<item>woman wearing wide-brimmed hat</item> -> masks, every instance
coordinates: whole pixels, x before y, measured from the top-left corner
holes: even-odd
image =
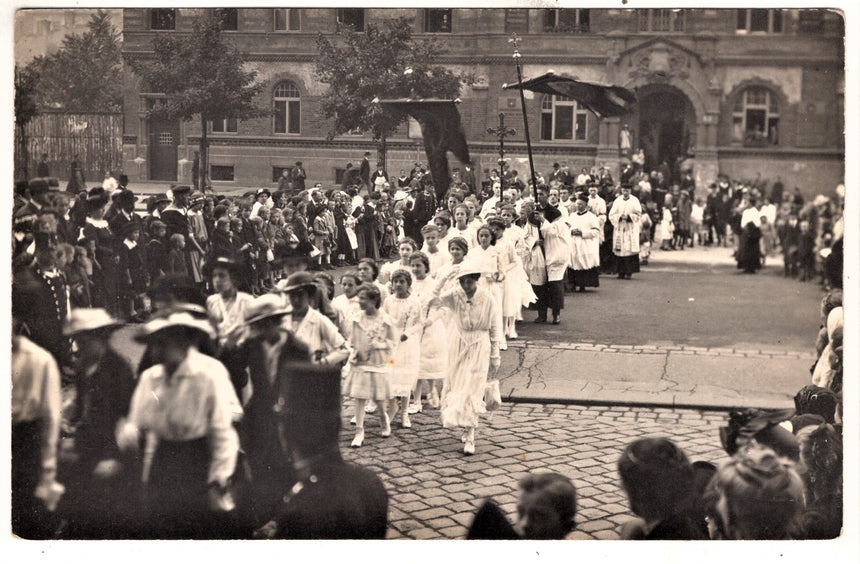
[[[76,397],[75,401],[76,423],[74,446],[76,461],[62,481],[68,486],[68,535],[73,538],[127,538],[135,535],[139,465],[135,457],[120,452],[114,432],[118,421],[127,414],[135,386],[135,378],[131,366],[110,346],[110,337],[123,323],[99,307],[74,309],[64,329],[64,335],[75,340],[78,350],[78,360],[75,367]]]
[[[92,302],[94,306],[103,307],[113,314],[118,313],[118,291],[117,287],[118,265],[118,258],[115,252],[116,246],[116,237],[109,227],[108,223],[104,218],[106,207],[109,201],[109,195],[100,185],[89,190],[86,200],[87,216],[82,231],[82,237],[88,250],[89,257],[93,262],[93,289]]]
[[[440,295],[440,307],[448,307],[452,311],[448,342],[448,366],[443,388],[440,412],[443,427],[464,427],[465,431],[462,437],[464,454],[470,455],[475,453],[475,432],[480,414],[485,412],[484,394],[489,374],[494,377],[500,365],[501,317],[498,313],[499,304],[488,291],[477,286],[484,269],[482,265],[468,260],[461,264],[457,275],[460,287]]]
[[[156,538],[215,538],[228,535],[225,514],[233,509],[234,504],[228,487],[236,466],[239,444],[233,422],[241,417],[242,411],[225,367],[217,360],[199,352],[195,343],[200,339],[210,339],[215,336],[210,323],[185,312],[178,312],[150,321],[144,326],[138,339],[148,344],[157,363],[143,372],[133,396],[127,420],[117,426],[117,439],[121,449],[137,448],[141,433],[146,434],[153,456],[144,466],[145,498],[147,505],[146,536]]]

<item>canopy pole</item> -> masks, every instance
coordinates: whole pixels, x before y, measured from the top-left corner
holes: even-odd
[[[514,51],[513,55],[516,65],[518,77],[518,84],[520,95],[526,142],[531,176],[533,188],[533,194],[535,202],[537,202],[537,184],[531,144],[524,92],[522,84],[522,72],[520,60],[521,56],[518,49],[519,36],[514,32],[509,40],[514,46]]]

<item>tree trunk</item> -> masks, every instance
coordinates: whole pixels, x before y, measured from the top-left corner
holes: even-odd
[[[198,177],[199,187],[194,187],[202,191],[207,187],[208,183],[209,167],[208,153],[207,120],[205,114],[201,114],[201,136],[199,146],[200,161]]]
[[[385,171],[388,172],[387,167],[387,138],[383,135],[380,140],[378,151],[379,152],[378,157],[379,162],[381,162]]]

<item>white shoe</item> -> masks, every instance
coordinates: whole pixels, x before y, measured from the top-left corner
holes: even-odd
[[[508,347],[506,343],[502,344],[500,344],[499,349],[500,351],[504,351],[508,350]]]
[[[408,406],[407,413],[409,414],[413,414],[420,413],[424,410],[423,409],[420,403],[412,403]]]
[[[518,335],[515,330],[512,330],[510,335],[508,338],[512,340],[517,339],[518,339]]]
[[[469,434],[468,430],[466,431],[464,431],[461,437],[461,441],[462,443],[466,443],[468,440]]]
[[[438,409],[440,405],[440,401],[439,394],[434,386],[431,390],[431,396],[429,400],[429,406],[435,409]]]
[[[356,448],[362,446],[364,438],[364,428],[358,428],[350,446]]]
[[[356,425],[356,416],[354,416],[350,419],[349,424],[352,425]]]
[[[411,428],[412,424],[408,414],[405,414],[402,418],[402,427],[405,428]]]
[[[390,437],[392,432],[391,429],[390,420],[388,414],[383,411],[382,426],[383,428],[381,434],[382,437]]]
[[[365,407],[364,409],[366,414],[371,414],[375,413],[377,409],[377,405],[376,402],[370,401]]]
[[[475,445],[473,440],[467,440],[464,445],[463,452],[466,455],[473,455],[475,452]]]

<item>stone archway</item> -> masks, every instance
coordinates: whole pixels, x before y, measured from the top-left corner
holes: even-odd
[[[646,84],[637,89],[638,104],[632,119],[632,125],[637,133],[637,149],[641,148],[645,152],[646,169],[650,170],[656,168],[665,161],[675,182],[679,177],[679,165],[693,154],[696,143],[697,130],[696,113],[693,103],[683,91],[668,84]]]

